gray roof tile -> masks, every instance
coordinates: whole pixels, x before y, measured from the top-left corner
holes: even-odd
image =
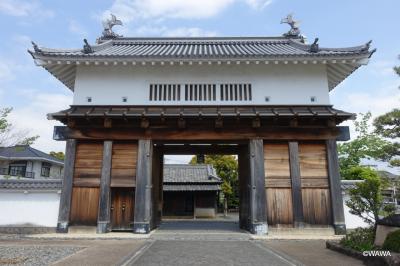
[[[31,180],[21,179],[20,180],[14,179],[0,179],[0,189],[19,190],[56,190],[61,189],[62,185],[62,181],[60,178],[59,180],[53,179],[35,180]]]
[[[17,158],[24,159],[30,158],[31,159],[37,158],[35,159],[42,159],[48,161],[52,161],[54,162],[64,164],[63,160],[61,160],[43,152],[31,147],[27,145],[16,145],[18,146],[4,147],[0,147],[0,159],[13,159]]]
[[[163,190],[166,191],[217,191],[221,190],[220,186],[222,182],[220,178],[216,176],[216,172],[212,165],[204,164],[189,165],[181,164],[168,164],[164,166],[164,171]]]
[[[297,56],[303,57],[334,56],[350,56],[366,54],[370,54],[369,46],[365,45],[347,48],[322,48],[316,53],[310,52],[310,45],[302,43],[299,39],[280,37],[216,37],[214,38],[118,38],[110,40],[104,40],[100,44],[91,46],[94,52],[90,54],[86,54],[80,49],[54,49],[42,48],[37,52],[31,52],[34,57],[39,56],[67,57],[76,58],[127,57],[157,59],[207,59],[230,58],[234,59],[247,58],[259,58]]]

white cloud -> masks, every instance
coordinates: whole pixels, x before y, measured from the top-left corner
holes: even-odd
[[[0,13],[12,16],[20,17],[33,16],[39,18],[39,19],[53,17],[54,13],[52,10],[44,8],[41,5],[38,1],[12,0],[0,0]]]
[[[163,0],[115,0],[110,9],[103,13],[107,17],[110,12],[115,14],[124,22],[128,23],[135,19],[159,17],[170,18],[207,18],[217,14],[235,1],[233,0],[204,0],[200,1],[196,0],[171,0],[167,1]]]
[[[274,0],[191,0],[115,0],[110,8],[101,14],[103,18],[109,17],[110,12],[116,15],[125,23],[129,23],[135,20],[152,18],[153,19],[173,18],[190,19],[200,19],[212,17],[218,14],[234,3],[243,2],[253,9],[262,9],[271,4]]]
[[[393,69],[394,66],[397,65],[397,61],[393,60],[379,60],[377,61],[373,61],[369,64],[368,69],[368,70],[372,75],[377,76],[383,76],[387,77],[391,76],[395,76],[395,73]]]
[[[245,0],[245,1],[251,8],[256,9],[263,9],[269,5],[272,4],[273,0]]]
[[[377,89],[376,91],[368,93],[369,92],[350,93],[349,92],[345,100],[341,105],[347,106],[346,112],[347,110],[354,111],[365,113],[369,111],[375,116],[383,114],[389,111],[394,108],[398,108],[400,105],[400,96],[399,91],[397,84],[387,88],[382,88],[382,90]]]
[[[40,137],[33,146],[45,152],[48,152],[53,150],[58,151],[64,151],[65,147],[65,143],[52,140],[53,128],[56,125],[61,125],[59,122],[47,120],[46,114],[68,108],[72,101],[72,97],[65,94],[43,93],[34,93],[35,91],[29,90],[33,93],[24,94],[30,100],[30,104],[26,105],[26,106],[14,108],[13,112],[10,115],[10,120],[17,130],[22,130],[27,129],[30,135],[39,135]]]
[[[203,36],[208,37],[216,36],[217,35],[215,31],[207,31],[200,28],[192,27],[194,28],[190,28],[180,27],[182,28],[169,29],[163,32],[162,35],[168,37],[199,37]]]

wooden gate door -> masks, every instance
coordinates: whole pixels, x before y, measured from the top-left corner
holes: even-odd
[[[113,188],[112,191],[111,217],[112,230],[131,230],[132,228],[134,216],[134,201],[135,197],[133,188]]]

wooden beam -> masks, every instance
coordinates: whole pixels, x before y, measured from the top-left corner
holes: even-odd
[[[110,118],[105,118],[104,121],[104,127],[107,128],[112,128],[112,119]]]
[[[59,210],[57,228],[57,233],[68,233],[69,220],[71,205],[71,201],[73,182],[74,170],[76,149],[76,145],[77,141],[70,139],[66,141],[66,148],[64,166],[64,176],[62,184],[62,188],[61,192]]]
[[[152,198],[152,174],[153,144],[151,140],[145,139],[139,139],[138,144],[138,153],[137,166],[136,179],[135,202],[134,223],[134,227],[133,231],[136,233],[143,234],[149,233],[151,229],[151,224],[152,216],[151,218]]]
[[[339,167],[337,148],[336,140],[326,140],[327,156],[328,170],[330,190],[332,210],[333,224],[335,230],[335,234],[341,235],[346,233],[346,230],[344,214],[343,202],[341,186],[341,181]]]
[[[249,142],[249,149],[250,171],[249,175],[250,181],[250,213],[251,213],[249,229],[253,234],[262,235],[267,234],[268,229],[267,228],[266,200],[265,181],[264,156],[264,148],[262,139],[251,139]]]
[[[219,118],[215,120],[215,128],[219,129],[223,128],[223,119],[221,118]]]
[[[207,146],[193,145],[166,145],[161,148],[164,154],[175,155],[181,155],[204,154],[223,154],[227,155],[238,154],[239,150],[239,146],[227,145],[211,145]]]
[[[112,151],[112,141],[104,141],[103,150],[102,168],[101,173],[100,184],[99,207],[97,225],[97,233],[105,233],[110,231],[110,219],[111,197],[111,192],[110,188],[111,178]]]
[[[149,120],[145,118],[143,118],[140,123],[140,127],[145,129],[149,128],[150,124]]]
[[[174,140],[182,140],[186,139],[195,140],[246,140],[254,138],[260,138],[268,140],[320,140],[335,139],[340,133],[339,128],[314,127],[316,128],[299,128],[262,127],[257,129],[241,128],[237,127],[235,130],[222,128],[218,130],[208,129],[188,129],[184,130],[174,129],[121,129],[94,129],[90,128],[84,129],[75,129],[55,126],[55,131],[53,135],[56,140],[75,139],[96,139],[100,140],[109,139],[130,140],[141,139]]]
[[[299,153],[298,142],[291,141],[289,144],[289,161],[291,181],[292,200],[293,210],[293,219],[295,227],[304,227],[304,216],[303,211],[302,194],[301,177],[300,172]]]

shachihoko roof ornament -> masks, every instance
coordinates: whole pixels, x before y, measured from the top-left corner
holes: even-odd
[[[112,31],[112,28],[116,25],[120,25],[122,26],[123,24],[121,20],[118,20],[114,14],[111,14],[111,19],[107,19],[102,21],[103,27],[102,38],[105,39],[111,39],[119,37],[123,37],[122,36],[117,34]]]
[[[300,21],[294,20],[293,15],[294,14],[288,14],[287,17],[286,17],[281,20],[281,24],[288,24],[291,28],[288,32],[284,34],[284,36],[289,37],[300,37],[300,31],[299,27]]]

